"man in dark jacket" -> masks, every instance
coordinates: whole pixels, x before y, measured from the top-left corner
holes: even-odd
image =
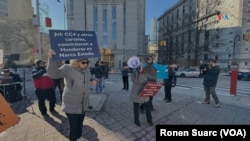
[[[103,71],[103,76],[102,85],[103,89],[105,87],[105,83],[106,79],[108,79],[109,72],[109,68],[106,64],[105,65],[103,61],[101,61],[100,66]]]
[[[21,94],[22,87],[21,83],[21,79],[19,75],[19,74],[13,72],[9,69],[5,69],[3,70],[4,76],[12,77],[10,78],[12,78],[14,83],[10,85],[6,85],[4,88],[5,92],[4,92],[6,100],[9,102],[15,102],[19,101],[23,99],[23,96]],[[2,92],[0,92],[0,93],[4,93]]]
[[[129,83],[128,78],[130,69],[129,68],[127,64],[127,62],[123,62],[122,65],[121,72],[122,74],[123,88],[122,90],[124,90],[128,91],[129,87]]]
[[[10,69],[4,69],[3,71],[5,76],[9,76],[13,78],[13,82],[20,82],[16,84],[15,83],[14,90],[16,90],[18,92],[20,92],[22,89],[22,87],[20,83],[21,83],[21,79],[19,75],[10,71]]]
[[[45,99],[49,100],[49,109],[51,113],[56,113],[55,108],[54,110],[56,98],[55,96],[54,83],[54,81],[48,75],[46,69],[46,62],[42,61],[43,60],[38,60],[36,63],[36,67],[32,72],[32,76],[35,88],[35,93],[38,99],[38,106],[40,111],[43,116],[47,116],[47,109],[45,103]]]
[[[97,61],[94,68],[94,72],[93,70],[96,79],[98,79],[98,82],[96,86],[96,93],[102,93],[103,91],[102,83],[103,77],[103,71],[100,65],[100,64],[99,60],[98,63]]]
[[[215,102],[215,107],[219,107],[220,106],[218,97],[217,96],[215,90],[217,84],[218,76],[219,78],[220,69],[218,65],[216,63],[218,62],[214,59],[210,59],[209,66],[208,68],[204,68],[205,74],[203,81],[204,88],[205,92],[205,99],[203,103],[204,104],[210,104],[210,94],[211,94]]]

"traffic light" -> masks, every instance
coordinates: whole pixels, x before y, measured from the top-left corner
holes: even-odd
[[[166,46],[167,45],[167,41],[165,39],[163,42],[163,46]]]
[[[167,46],[167,41],[165,40],[161,40],[160,42],[160,46],[164,46],[162,47]]]
[[[247,33],[243,34],[243,40],[248,41],[250,40],[250,33]]]

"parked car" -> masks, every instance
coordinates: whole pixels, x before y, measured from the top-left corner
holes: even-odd
[[[238,80],[245,79],[250,80],[250,70],[244,69],[239,69],[238,72],[238,78],[237,76]]]
[[[176,72],[176,76],[179,77],[200,77],[201,75],[200,70],[193,68],[188,68],[188,69],[177,71]]]

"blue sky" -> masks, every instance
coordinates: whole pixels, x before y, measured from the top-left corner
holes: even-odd
[[[39,0],[41,4],[41,7],[47,11],[48,9],[48,13],[46,13],[42,12],[44,16],[43,17],[47,16],[48,15],[52,20],[52,28],[55,29],[64,29],[64,12],[63,14],[64,9],[64,5],[63,0],[59,3],[58,4],[57,0]],[[146,24],[145,29],[146,34],[149,34],[150,30],[150,22],[153,16],[157,18],[161,15],[169,8],[178,2],[180,0],[146,0]],[[35,4],[36,0],[31,0],[33,1],[33,5],[35,6]]]

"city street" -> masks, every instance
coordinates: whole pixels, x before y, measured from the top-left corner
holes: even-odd
[[[156,111],[152,112],[154,125],[169,125],[192,124],[230,124],[228,125],[245,124],[250,125],[250,110],[249,81],[238,81],[238,94],[234,96],[229,95],[230,77],[228,76],[221,75],[219,79],[217,90],[221,103],[221,107],[217,108],[214,107],[214,102],[211,98],[211,104],[207,105],[201,104],[204,98],[204,93],[202,85],[202,78],[178,78],[177,86],[173,88],[172,95],[173,102],[169,105],[163,100],[164,96],[163,87],[154,98],[153,102]],[[137,127],[134,123],[133,118],[133,105],[131,101],[129,101],[129,92],[122,90],[122,77],[120,73],[113,74],[110,74],[110,78],[106,82],[106,86],[103,94],[95,94],[93,90],[91,95],[104,96],[102,95],[108,96],[100,111],[88,111],[84,122],[83,131],[83,136],[91,141],[152,141],[156,140],[155,126],[151,126],[147,123],[145,115],[140,114],[141,127]],[[55,108],[59,111],[59,115],[51,115],[49,119],[43,119],[38,111],[36,98],[33,92],[34,91],[32,81],[27,81],[26,86],[28,100],[27,111],[23,112],[18,115],[21,119],[20,123],[0,134],[0,141],[67,141],[68,124],[65,114],[60,111],[60,100]],[[27,74],[27,80],[30,80],[30,74]],[[130,82],[129,89],[133,84]]]

